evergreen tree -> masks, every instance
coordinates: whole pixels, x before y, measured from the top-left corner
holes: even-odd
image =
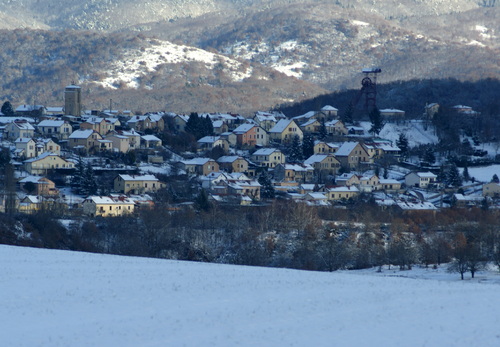
[[[458,187],[462,185],[462,179],[460,175],[459,171],[456,165],[452,164],[449,169],[447,173],[446,183],[451,186]]]
[[[201,137],[208,136],[212,136],[214,132],[213,125],[212,121],[211,121],[210,117],[207,116],[202,118],[201,117],[202,121]]]
[[[7,117],[12,117],[15,115],[14,110],[10,101],[5,101],[2,106],[1,109],[2,114]]]
[[[377,107],[376,107],[369,113],[369,117],[372,124],[370,131],[372,133],[375,135],[378,135],[382,129],[383,125],[382,115]]]
[[[263,198],[272,199],[275,197],[275,190],[273,186],[272,182],[268,175],[267,170],[265,168],[259,176],[258,181],[261,186],[261,195]]]
[[[193,135],[196,139],[197,140],[201,138],[202,131],[202,127],[201,123],[202,121],[199,116],[198,113],[194,112],[192,113],[191,113],[185,127],[186,132],[187,132]]]
[[[494,174],[491,181],[493,183],[500,183],[500,182],[499,178],[497,174]]]
[[[326,127],[325,122],[324,120],[321,120],[321,124],[319,130],[319,138],[320,140],[324,140],[327,136],[327,131]]]
[[[90,163],[88,163],[84,173],[83,184],[83,193],[86,195],[95,195],[97,192],[97,185],[94,173],[94,171]]]
[[[208,195],[205,189],[202,189],[199,194],[195,200],[194,205],[195,209],[199,211],[209,211],[211,208],[211,204],[208,198]]]
[[[75,167],[75,171],[71,180],[71,185],[74,190],[77,194],[84,194],[83,189],[84,191],[84,184],[85,174],[86,168],[84,163],[82,157],[79,157],[78,161]]]
[[[303,139],[302,146],[302,150],[303,158],[308,158],[312,155],[314,154],[314,140],[312,136],[310,135],[305,135]]]
[[[349,103],[346,109],[341,118],[342,122],[345,124],[349,123],[350,125],[353,121],[353,116],[354,110],[353,112],[353,107],[352,103]]]
[[[427,166],[433,165],[436,160],[433,149],[431,147],[427,147],[423,155],[422,162],[423,165],[429,165]]]
[[[402,157],[405,158],[407,157],[409,148],[409,142],[405,134],[400,132],[398,140],[396,141],[396,145],[400,148],[400,152]]]
[[[469,174],[467,165],[465,165],[464,168],[463,173],[463,177],[464,181],[470,181],[471,179],[470,174]]]
[[[290,162],[298,162],[302,160],[303,158],[302,150],[299,136],[297,135],[296,135],[292,137],[292,140],[288,149],[289,154],[288,158]]]

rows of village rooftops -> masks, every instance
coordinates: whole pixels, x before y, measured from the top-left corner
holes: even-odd
[[[432,117],[441,107],[436,103],[424,105],[421,119],[406,120],[403,110],[375,110],[379,122],[352,122],[342,118],[338,109],[330,104],[293,118],[277,111],[258,111],[251,117],[227,113],[205,113],[177,114],[169,112],[156,112],[137,114],[125,110],[83,110],[79,86],[68,86],[65,91],[65,106],[19,105],[14,108],[8,101],[3,104],[0,116],[0,131],[2,143],[2,166],[11,169],[12,180],[5,179],[4,187],[0,209],[29,213],[51,208],[62,213],[106,217],[127,214],[159,204],[203,207],[203,203],[255,206],[271,203],[275,199],[287,199],[310,205],[324,205],[343,208],[356,199],[370,200],[382,206],[392,206],[405,210],[433,210],[445,207],[497,204],[500,191],[497,174],[492,172],[491,180],[477,180],[466,172],[467,166],[461,174],[456,165],[441,161],[428,151],[418,156],[412,155],[408,132],[386,134],[387,139],[379,136],[383,124],[392,125],[394,129],[416,129],[427,138],[432,138]],[[456,106],[456,112],[472,117],[480,116],[467,106]]]

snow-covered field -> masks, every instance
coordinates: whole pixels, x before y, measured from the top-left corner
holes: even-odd
[[[478,280],[459,281],[458,275],[443,275],[433,279],[414,279],[382,276],[399,274],[390,270],[378,275],[372,271],[324,273],[291,270],[195,263],[16,247],[1,245],[0,250],[0,292],[2,297],[0,340],[4,346],[296,346],[500,346],[500,284],[482,283]]]

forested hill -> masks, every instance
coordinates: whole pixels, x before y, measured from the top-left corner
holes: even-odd
[[[452,107],[456,105],[464,105],[469,106],[484,115],[500,116],[500,101],[499,97],[500,85],[500,79],[487,79],[474,82],[464,82],[453,79],[430,79],[428,80],[421,80],[401,81],[377,85],[377,105],[379,109],[392,108],[404,110],[407,116],[417,118],[422,115],[426,103],[437,103],[446,108]],[[341,91],[319,96],[308,100],[290,105],[283,105],[278,109],[290,116],[296,116],[312,110],[318,110],[325,105],[331,105],[337,108],[341,114],[358,93],[360,89],[351,89],[346,91]],[[362,107],[363,99],[361,99],[358,107]]]

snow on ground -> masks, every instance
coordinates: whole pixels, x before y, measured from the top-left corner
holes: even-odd
[[[197,263],[6,246],[0,246],[0,290],[2,294],[0,338],[4,346],[32,346],[36,345],[67,346],[111,345],[116,346],[291,346],[500,346],[500,315],[496,307],[500,299],[499,285],[469,280],[461,282],[456,274],[446,280],[413,279],[375,275],[373,271],[323,273],[292,270]],[[399,273],[386,272],[392,276]]]
[[[154,71],[162,64],[171,64],[180,63],[188,61],[196,61],[204,64],[209,68],[215,68],[218,64],[222,64],[223,68],[230,74],[234,81],[240,81],[252,75],[252,68],[243,68],[241,62],[197,48],[181,45],[155,39],[151,41],[152,46],[144,49],[123,52],[123,58],[118,59],[110,66],[107,77],[101,81],[92,81],[102,85],[107,88],[116,89],[119,84],[123,82],[130,88],[139,88],[139,78],[145,74]]]
[[[500,176],[500,165],[496,164],[496,165],[485,166],[481,167],[469,167],[468,170],[470,177],[474,177],[476,181],[484,182],[486,183],[490,182],[494,174],[496,174],[499,178]],[[460,169],[461,174],[463,174],[463,169]]]
[[[384,139],[391,140],[394,145],[399,138],[400,133],[404,133],[406,135],[410,147],[414,147],[423,144],[431,144],[439,142],[437,136],[430,131],[424,129],[424,123],[417,121],[410,121],[412,122],[392,123],[385,123],[378,136]],[[371,122],[365,121],[360,122],[360,126],[364,128],[366,133],[368,133],[372,126]]]
[[[400,133],[404,133],[406,135],[410,147],[414,147],[423,144],[433,144],[438,142],[438,137],[431,132],[433,131],[425,130],[422,122],[415,121],[413,122],[405,122],[400,124],[394,123],[386,123],[382,129],[379,135],[382,138],[390,140],[394,143],[398,140]],[[371,127],[371,123],[366,121],[363,127],[368,127],[368,131]]]

